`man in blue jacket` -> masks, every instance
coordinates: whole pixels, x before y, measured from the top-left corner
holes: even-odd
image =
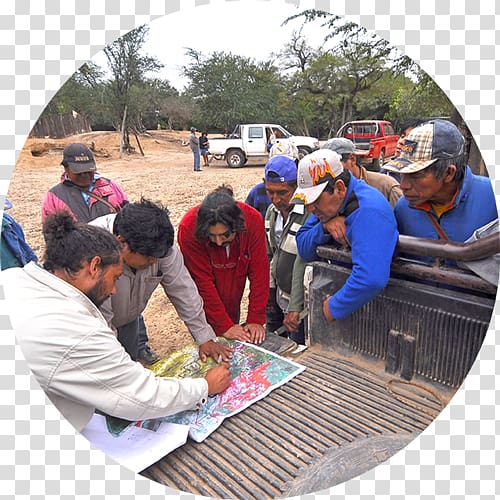
[[[298,187],[291,202],[305,204],[307,210],[312,214],[298,232],[296,238],[299,254],[306,261],[317,260],[316,250],[319,245],[327,244],[348,245],[352,252],[352,272],[343,286],[324,301],[323,312],[328,321],[341,320],[371,300],[383,290],[388,283],[391,263],[398,237],[395,218],[389,203],[379,191],[352,176],[341,164],[339,155],[333,151],[320,149],[306,156],[298,164]]]
[[[399,200],[394,209],[400,234],[433,239],[446,239],[457,242],[464,242],[471,237],[475,230],[489,223],[498,217],[494,194],[491,182],[487,177],[474,175],[466,162],[463,137],[455,125],[449,121],[436,119],[415,128],[406,137],[399,157],[385,165],[386,170],[399,173],[401,180],[400,185],[404,196]]]

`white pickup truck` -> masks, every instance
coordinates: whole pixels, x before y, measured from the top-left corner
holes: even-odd
[[[268,157],[268,145],[277,142],[292,142],[298,149],[300,158],[301,157],[319,148],[319,139],[305,136],[294,136],[281,126],[274,124],[238,124],[228,138],[210,138],[210,154],[217,159],[225,159],[229,167],[237,168],[242,166],[247,162],[249,158]]]

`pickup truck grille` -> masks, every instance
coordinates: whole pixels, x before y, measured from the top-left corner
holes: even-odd
[[[359,355],[349,358],[341,357],[330,351],[321,350],[316,345],[295,359],[308,368],[304,372],[243,412],[225,421],[222,426],[202,443],[189,442],[143,472],[146,477],[178,490],[218,498],[272,498],[299,495],[327,488],[356,476],[386,460],[410,441],[436,417],[445,403],[442,396],[417,384],[398,387],[391,386],[391,376],[384,372],[383,364],[377,361],[368,363]]]

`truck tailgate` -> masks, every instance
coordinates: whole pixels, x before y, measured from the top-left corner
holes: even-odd
[[[142,472],[146,477],[178,490],[218,498],[270,498],[294,496],[324,489],[352,478],[386,460],[428,426],[438,414],[451,395],[436,392],[428,383],[395,386],[390,382],[398,382],[384,371],[383,363],[357,354],[351,357],[344,357],[316,345],[294,359],[307,367],[304,372],[243,412],[227,420],[201,444],[191,441]]]

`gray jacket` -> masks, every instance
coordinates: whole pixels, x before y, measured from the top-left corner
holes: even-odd
[[[212,327],[207,323],[203,307],[203,303],[196,286],[184,264],[182,255],[178,247],[173,246],[165,257],[144,269],[133,271],[127,264],[123,264],[123,272],[116,284],[116,294],[105,301],[100,310],[112,328],[116,329],[136,319],[144,310],[151,296],[158,285],[162,286],[166,294],[175,308],[180,318],[186,325],[196,342],[200,345],[216,337]],[[110,214],[93,220],[90,224],[106,228],[111,232],[116,214]]]
[[[199,152],[199,140],[195,133],[191,133],[189,137],[189,145],[192,151],[195,152]]]

